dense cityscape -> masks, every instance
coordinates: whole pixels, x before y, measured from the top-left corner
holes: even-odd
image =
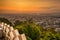
[[[35,23],[40,25],[44,28],[52,27],[53,28],[58,28],[56,29],[60,30],[60,16],[55,15],[57,16],[51,15],[53,16],[49,15],[42,15],[38,14],[40,15],[35,14],[37,15],[33,15],[29,14],[31,15],[27,14],[23,14],[17,15],[19,14],[15,15],[17,14],[13,15],[10,14],[9,16],[8,14],[6,15],[7,14],[3,15],[1,13],[0,17],[5,18],[12,22],[13,23],[17,20],[21,21],[25,21],[30,19],[35,22]]]
[[[60,16],[59,15],[43,15],[43,14],[0,14],[0,34],[2,35],[0,36],[1,40],[4,39],[4,40],[60,40]],[[6,34],[4,37],[2,33]],[[16,30],[16,29],[18,29]],[[5,31],[5,30],[7,30]],[[4,31],[2,32],[2,31]],[[6,35],[8,35],[6,36]],[[10,30],[10,31],[9,31]],[[15,33],[14,33],[15,32]],[[16,35],[15,35],[16,34]],[[11,37],[12,36],[12,37]]]

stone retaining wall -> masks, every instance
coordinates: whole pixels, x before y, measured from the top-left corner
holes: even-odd
[[[3,36],[4,35],[4,39],[2,40],[26,40],[26,38],[25,34],[19,34],[18,30],[13,28],[12,26],[8,25],[7,24],[2,22],[1,24],[0,22],[0,31],[3,31],[0,33],[1,35]],[[1,33],[5,33],[3,34],[2,35]],[[0,35],[0,37],[1,37],[1,36]]]

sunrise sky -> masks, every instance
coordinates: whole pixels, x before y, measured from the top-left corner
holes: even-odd
[[[36,12],[39,13],[58,13],[56,12],[60,13],[60,0],[0,0],[0,11],[3,13],[12,13],[13,11],[13,13],[17,12],[15,13],[19,12],[26,13],[24,12],[29,13],[33,13],[31,12],[36,13]]]

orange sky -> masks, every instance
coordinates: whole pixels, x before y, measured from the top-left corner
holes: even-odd
[[[36,12],[43,13],[47,13],[60,12],[60,0],[1,0],[0,3],[0,10],[2,10],[2,11],[7,13],[8,12],[9,14],[10,11],[17,12]]]

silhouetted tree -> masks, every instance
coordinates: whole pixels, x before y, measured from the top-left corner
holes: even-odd
[[[14,26],[20,25],[22,22],[18,20],[17,19],[14,23]]]
[[[12,24],[8,19],[4,18],[0,18],[0,22],[3,22],[8,24],[12,26],[14,26]]]

